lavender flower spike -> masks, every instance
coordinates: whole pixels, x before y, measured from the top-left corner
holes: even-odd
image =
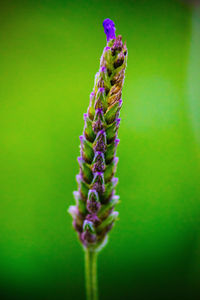
[[[107,44],[103,52],[100,62],[100,68],[95,77],[94,88],[90,96],[90,103],[86,114],[84,114],[84,127],[83,134],[80,138],[81,144],[79,161],[80,171],[77,177],[78,187],[78,191],[74,192],[76,204],[68,209],[73,219],[73,225],[84,248],[94,251],[98,250],[105,242],[108,234],[119,214],[113,210],[119,199],[115,194],[115,188],[118,180],[114,177],[116,170],[118,160],[116,156],[116,150],[119,140],[117,136],[120,122],[119,113],[122,103],[121,97],[127,59],[127,51],[126,44],[122,42],[122,36],[115,36],[115,26],[112,20],[106,19],[103,23],[104,28],[107,38]]]

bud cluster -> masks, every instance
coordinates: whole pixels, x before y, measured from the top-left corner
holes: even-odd
[[[107,45],[104,49],[100,62],[100,69],[95,78],[94,88],[90,96],[90,102],[88,110],[84,117],[84,127],[83,134],[80,138],[81,145],[80,156],[78,160],[80,171],[76,178],[78,183],[78,191],[74,192],[76,202],[76,206],[70,206],[69,211],[73,218],[73,225],[79,236],[79,239],[86,248],[96,249],[104,243],[106,237],[118,215],[114,208],[120,198],[115,195],[115,190],[118,180],[115,176],[118,159],[116,156],[116,149],[119,142],[117,135],[120,122],[119,113],[122,103],[121,97],[127,58],[127,52],[126,43],[123,44],[121,36],[115,36],[115,29],[113,21],[106,19],[103,24],[107,39]]]

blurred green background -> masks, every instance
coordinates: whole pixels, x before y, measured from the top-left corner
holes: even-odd
[[[150,300],[199,299],[200,293],[200,87],[200,7],[188,1],[168,0],[75,1],[13,1],[7,0],[0,3],[0,299],[85,299],[84,278],[84,261],[83,252],[71,224],[71,218],[67,213],[67,207],[73,203],[72,191],[76,189],[75,176],[78,172],[79,138],[83,128],[83,113],[86,112],[101,54],[106,41],[101,22],[108,17],[116,22],[117,31],[127,42],[129,54],[123,97],[124,102],[121,114],[122,120],[119,135],[121,141],[118,150],[119,161],[118,168],[119,184],[116,192],[122,197],[119,207],[120,218],[110,235],[107,247],[100,253],[98,261],[100,300],[121,299]]]

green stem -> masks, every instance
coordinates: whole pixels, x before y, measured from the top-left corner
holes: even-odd
[[[85,258],[86,284],[87,300],[98,300],[97,278],[97,252],[89,249],[86,249],[85,252]]]

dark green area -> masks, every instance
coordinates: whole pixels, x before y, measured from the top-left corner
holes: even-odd
[[[200,15],[197,8],[193,9],[181,1],[170,0],[158,1],[149,0],[123,1],[5,1],[0,3],[0,299],[85,299],[84,278],[84,256],[71,225],[71,217],[67,213],[68,206],[74,203],[72,191],[76,189],[75,176],[78,172],[79,138],[83,128],[83,113],[86,112],[101,54],[106,43],[102,22],[107,16],[116,22],[117,34],[122,34],[127,43],[129,57],[123,94],[122,120],[119,132],[120,142],[118,150],[119,161],[118,170],[119,184],[117,188],[121,201],[117,207],[120,213],[120,218],[110,235],[108,246],[99,254],[98,265],[100,300],[120,299],[151,300],[199,299],[200,265],[200,186],[200,150],[199,124],[200,106],[200,72],[198,67],[200,48]]]

